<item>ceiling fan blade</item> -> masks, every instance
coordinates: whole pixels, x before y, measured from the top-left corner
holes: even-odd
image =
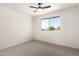
[[[46,7],[41,7],[41,9],[50,8],[52,6],[44,6]]]
[[[37,7],[31,6],[29,7],[39,9]]]

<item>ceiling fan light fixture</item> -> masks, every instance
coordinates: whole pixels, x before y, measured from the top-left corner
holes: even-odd
[[[46,9],[51,7],[51,5],[46,6],[42,7],[43,3],[38,3],[38,7],[32,6],[30,6],[30,8],[39,9]],[[33,11],[35,12],[39,11],[37,10]]]

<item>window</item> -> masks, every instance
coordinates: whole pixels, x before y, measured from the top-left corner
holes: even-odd
[[[52,17],[43,19],[41,22],[41,30],[45,31],[48,30],[59,30],[60,28],[60,17],[58,16],[54,17]]]

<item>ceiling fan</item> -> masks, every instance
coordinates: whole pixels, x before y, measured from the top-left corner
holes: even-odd
[[[32,6],[29,7],[31,8],[38,9],[33,12],[37,12],[39,8],[40,9],[46,9],[51,7],[51,5],[46,6],[42,7],[43,3],[38,3],[38,7]]]

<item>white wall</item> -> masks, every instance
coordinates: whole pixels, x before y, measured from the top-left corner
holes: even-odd
[[[75,48],[79,48],[79,22],[78,15],[79,17],[78,11],[78,7],[76,6],[69,8],[57,11],[47,14],[39,16],[34,17],[34,20],[35,24],[34,22],[35,28],[34,30],[35,34],[34,32],[35,36],[34,34],[34,39],[44,41],[46,42],[58,44],[71,47]],[[41,20],[42,18],[53,17],[54,16],[60,16],[61,18],[61,29],[60,30],[48,31],[41,31]]]
[[[10,9],[6,7],[0,5],[0,49],[12,46],[20,43],[28,41],[32,39],[32,17],[28,15],[23,14],[16,11]]]

